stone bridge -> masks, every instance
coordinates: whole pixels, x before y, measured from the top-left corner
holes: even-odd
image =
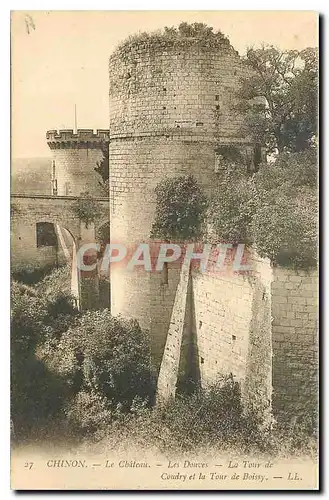
[[[93,198],[93,201],[97,202],[100,214],[94,223],[90,223],[87,228],[85,223],[81,221],[73,206],[78,198],[74,196],[64,196],[11,194],[11,268],[13,272],[22,272],[47,267],[55,267],[69,261],[76,270],[75,257],[75,251],[83,242],[94,241],[98,231],[109,222],[109,203],[108,198]],[[80,297],[81,289],[78,283],[79,278],[72,273],[72,287]]]

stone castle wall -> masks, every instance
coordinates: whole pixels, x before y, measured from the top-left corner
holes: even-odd
[[[188,340],[194,344],[193,355],[198,359],[189,361],[197,364],[197,369],[202,387],[207,387],[223,376],[232,374],[235,380],[240,382],[245,406],[256,410],[264,416],[269,415],[271,410],[272,378],[271,284],[272,278],[272,271],[269,261],[261,259],[254,253],[249,259],[251,271],[241,273],[229,271],[202,273],[198,270],[192,272],[190,280],[190,289],[192,321],[186,311],[188,300],[188,277],[182,271],[171,316],[167,339],[161,366],[158,387],[158,400],[165,399],[175,394],[177,382],[180,351],[186,328],[192,330],[194,339]]]
[[[319,365],[318,332],[318,274],[316,270],[310,271],[297,271],[281,268],[274,268],[274,277],[272,285],[272,311],[273,321],[272,328],[273,350],[273,405],[276,417],[289,419],[294,415],[313,415],[317,407],[318,395],[318,369]]]
[[[184,46],[154,46],[138,42],[123,51],[119,49],[111,56],[109,64],[110,92],[110,208],[111,240],[129,245],[149,240],[155,213],[155,188],[161,179],[184,174],[192,174],[207,194],[211,195],[218,185],[215,169],[216,148],[222,144],[238,144],[245,153],[253,147],[241,133],[242,117],[232,109],[236,101],[235,94],[243,68],[237,53],[229,47],[218,50],[195,43],[191,40]],[[177,270],[169,273],[168,285],[162,286],[161,277],[154,273],[130,272],[115,268],[111,272],[111,304],[113,313],[136,317],[143,328],[151,329],[151,337],[156,336],[156,346],[164,346],[178,279]],[[156,356],[160,361],[162,353],[160,348]]]

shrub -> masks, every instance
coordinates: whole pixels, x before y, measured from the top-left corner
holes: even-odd
[[[47,305],[45,300],[39,297],[35,291],[30,287],[26,285],[20,284],[14,281],[11,287],[11,354],[16,363],[22,360],[32,352],[33,353],[42,331],[47,312]]]
[[[316,189],[318,182],[318,172],[317,151],[313,148],[301,152],[292,154],[286,153],[279,155],[274,163],[264,163],[260,165],[260,168],[253,178],[258,195],[262,201],[263,197],[272,199],[275,198],[278,192],[283,192],[291,197],[295,197],[295,188],[307,187]]]
[[[49,361],[49,365],[54,372],[65,377],[76,393],[81,390],[94,391],[106,398],[113,408],[120,402],[124,411],[128,411],[134,399],[137,395],[144,399],[148,399],[152,396],[153,388],[152,378],[150,370],[150,354],[148,338],[140,328],[136,321],[112,317],[108,310],[88,312],[79,318],[76,325],[64,333],[53,356]]]
[[[134,412],[127,415],[122,419],[117,419],[107,428],[105,440],[116,448],[120,446],[134,446],[138,449],[152,449],[165,454],[181,454],[186,452],[207,453],[211,450],[221,451],[237,449],[244,452],[253,447],[263,448],[267,443],[259,429],[258,422],[249,415],[243,413],[239,384],[233,380],[232,375],[220,379],[207,389],[200,390],[189,396],[179,396],[165,404],[151,409],[146,408],[139,404]]]
[[[317,185],[317,155],[314,148],[297,153],[280,155],[274,164],[263,164],[255,176],[254,181],[256,196],[256,209],[253,217],[252,228],[253,237],[260,255],[269,257],[273,263],[288,267],[305,269],[315,266],[317,261],[318,234]]]
[[[62,381],[48,371],[43,362],[36,357],[35,353],[37,345],[43,337],[46,331],[45,324],[48,312],[46,299],[38,296],[34,289],[25,285],[13,282],[12,286],[11,315],[11,415],[15,425],[15,430],[21,438],[31,427],[39,425],[41,421],[47,418],[60,410],[63,392]]]
[[[157,186],[155,190],[157,203],[155,219],[152,226],[151,237],[160,239],[177,241],[192,240],[202,235],[203,231],[203,224],[207,205],[207,201],[194,177],[190,175],[183,175],[177,177],[167,178],[161,181]]]
[[[24,268],[18,269],[12,272],[11,276],[13,280],[31,286],[36,284],[45,277],[53,272],[55,268],[54,265],[49,265],[37,268],[33,265],[27,266],[27,264]]]
[[[233,170],[228,170],[222,173],[218,198],[210,206],[208,212],[208,222],[212,231],[221,242],[236,243],[252,243],[251,227],[251,223],[255,210],[255,201],[252,195],[254,188],[252,180],[238,174]]]
[[[45,324],[51,327],[54,332],[57,335],[67,330],[69,326],[73,324],[77,315],[79,314],[77,309],[75,307],[75,300],[71,292],[71,270],[69,265],[65,265],[55,270],[50,274],[45,277],[39,282],[34,287],[38,294],[46,299],[47,305],[47,316],[45,319]]]
[[[67,403],[65,407],[64,412],[68,420],[68,423],[73,434],[85,437],[91,437],[97,433],[101,433],[112,421],[112,413],[109,407],[108,401],[104,397],[94,390],[82,390]]]
[[[307,269],[316,265],[318,240],[317,207],[317,159],[315,150],[311,149],[302,152],[291,154],[286,153],[279,156],[276,162],[272,164],[262,164],[258,172],[249,179],[241,175],[239,169],[227,169],[221,176],[220,197],[211,204],[208,213],[208,223],[218,239],[230,243],[238,243],[255,244],[258,252],[263,257],[268,257],[273,263],[293,268]]]
[[[278,196],[276,200],[262,206],[258,208],[257,215],[253,219],[253,233],[258,253],[264,257],[269,257],[274,264],[295,268],[300,268],[307,269],[316,265],[317,257],[317,247],[318,239],[316,214],[314,210],[316,206],[317,202],[315,195],[311,193],[304,193],[303,201],[282,195]]]
[[[203,48],[207,47],[226,48],[230,48],[230,41],[220,31],[214,32],[213,28],[203,23],[194,23],[190,24],[183,21],[178,27],[165,27],[163,31],[159,30],[151,33],[143,32],[137,34],[129,37],[122,43],[119,45],[117,50],[121,53],[128,53],[135,44],[147,45],[150,49],[160,47],[174,45],[189,48],[193,44],[202,44]]]

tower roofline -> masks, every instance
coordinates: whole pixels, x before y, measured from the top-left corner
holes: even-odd
[[[49,130],[46,134],[46,138],[48,145],[51,149],[55,149],[63,147],[94,147],[101,146],[109,142],[109,129],[98,129],[95,131],[92,129],[77,129],[76,133],[71,129],[63,129],[61,130]]]

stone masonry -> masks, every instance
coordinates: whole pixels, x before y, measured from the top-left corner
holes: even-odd
[[[127,48],[115,50],[109,61],[110,95],[110,210],[111,240],[130,246],[149,239],[155,210],[155,187],[162,178],[191,173],[210,197],[217,184],[216,163],[216,150],[221,145],[236,144],[247,159],[254,146],[248,138],[240,133],[242,118],[233,108],[236,101],[235,92],[244,69],[238,55],[232,47],[223,46],[220,50],[205,46],[192,39],[184,45],[159,46],[137,41]],[[161,361],[177,284],[179,270],[170,270],[171,277],[166,286],[161,283],[161,277],[156,273],[128,272],[114,267],[111,271],[112,295],[111,309],[113,313],[136,317],[143,328],[147,328],[151,333],[153,355],[159,365]],[[161,316],[161,321],[153,321]]]
[[[319,289],[318,274],[316,270],[310,271],[297,271],[280,268],[276,268],[273,273],[272,292],[272,314],[273,318],[272,329],[273,361],[273,404],[275,415],[279,418],[289,419],[297,415],[306,415],[310,416],[314,414],[318,405],[318,396],[319,378],[318,369],[319,365],[318,336],[318,293]]]
[[[104,157],[104,151],[107,155],[109,136],[107,130],[98,130],[95,134],[92,129],[78,129],[76,133],[69,129],[65,130],[49,130],[46,135],[48,145],[52,152],[53,157],[50,188],[51,186],[50,194],[62,196],[80,196],[81,193],[86,192],[93,196],[105,196],[100,184],[101,179],[98,173],[94,170]]]
[[[291,409],[297,401],[311,400],[304,388],[314,386],[317,372],[315,331],[316,299],[313,288],[316,282],[293,272],[273,268],[253,253],[253,276],[229,275],[215,276],[211,274],[192,272],[189,279],[181,274],[179,266],[169,264],[165,281],[161,272],[145,272],[140,267],[131,272],[119,266],[111,268],[111,313],[135,318],[150,332],[153,360],[159,373],[158,399],[165,399],[176,394],[183,351],[192,352],[193,362],[202,386],[212,383],[218,375],[232,373],[241,383],[244,402],[267,416],[271,411],[272,399],[276,415],[291,397]],[[243,118],[237,110],[236,90],[246,70],[235,50],[228,44],[215,48],[193,38],[177,41],[155,40],[135,37],[128,43],[121,45],[111,56],[109,62],[110,134],[109,156],[110,160],[110,214],[111,240],[133,248],[136,244],[149,241],[155,213],[155,188],[161,179],[191,173],[209,198],[218,191],[221,169],[219,152],[224,146],[237,148],[247,171],[253,170],[255,146],[242,130]],[[289,293],[297,279],[309,297]],[[188,342],[193,343],[193,350],[186,348]],[[293,398],[289,386],[294,392]]]

